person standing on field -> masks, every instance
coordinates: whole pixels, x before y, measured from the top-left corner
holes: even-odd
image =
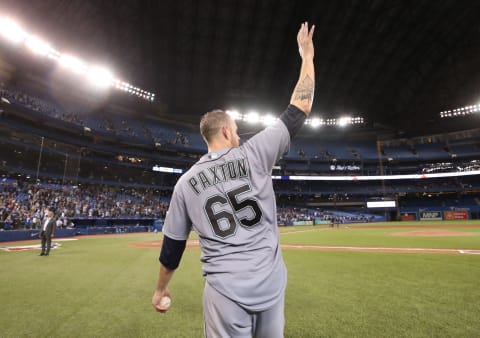
[[[47,209],[47,214],[45,218],[41,224],[40,234],[39,235],[41,239],[41,252],[38,256],[48,256],[51,248],[51,240],[55,233],[56,225],[56,220],[54,217],[55,210],[52,206]]]
[[[203,296],[204,333],[206,337],[283,337],[284,323],[284,305],[287,274],[280,247],[276,213],[276,204],[271,175],[272,167],[289,148],[291,139],[297,134],[311,110],[314,94],[315,77],[313,60],[314,48],[312,40],[314,29],[306,22],[301,24],[297,37],[299,52],[302,60],[299,78],[291,97],[290,103],[277,122],[258,133],[241,146],[235,121],[224,111],[214,110],[204,114],[200,123],[201,134],[208,146],[208,152],[180,178],[174,190],[163,228],[164,238],[159,258],[160,267],[157,285],[152,300],[155,311],[165,313],[169,306],[161,304],[162,297],[172,297],[168,285],[181,259],[190,232],[193,228],[200,238],[202,271],[206,281]]]

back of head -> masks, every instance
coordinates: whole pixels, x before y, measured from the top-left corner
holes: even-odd
[[[219,132],[223,126],[229,125],[230,121],[230,117],[227,113],[222,110],[213,110],[203,115],[200,124],[200,131],[202,136],[208,145]]]

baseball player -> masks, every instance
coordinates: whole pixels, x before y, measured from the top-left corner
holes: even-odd
[[[161,302],[162,298],[172,296],[167,286],[180,262],[191,229],[198,233],[201,249],[202,272],[206,280],[203,297],[204,333],[206,337],[283,337],[284,321],[284,303],[287,275],[280,248],[276,217],[276,205],[271,176],[272,167],[289,148],[291,138],[299,131],[311,109],[314,95],[314,48],[312,40],[314,29],[306,22],[301,25],[297,37],[299,51],[302,61],[299,79],[293,92],[289,105],[277,122],[256,134],[241,146],[236,123],[229,115],[220,110],[211,111],[203,116],[200,123],[200,131],[208,146],[208,152],[188,171],[179,180],[175,187],[163,228],[164,238],[159,259],[160,268],[157,286],[152,299],[153,306],[159,312],[166,312],[169,307]]]

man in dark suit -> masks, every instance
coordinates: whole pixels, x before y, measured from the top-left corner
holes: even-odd
[[[48,256],[50,251],[52,237],[54,237],[56,225],[56,220],[54,216],[55,210],[52,206],[47,209],[47,215],[41,224],[40,234],[41,242],[41,248],[42,250],[40,256]]]

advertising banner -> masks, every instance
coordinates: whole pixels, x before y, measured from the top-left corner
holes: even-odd
[[[467,220],[468,218],[468,212],[466,211],[446,211],[444,212],[445,220]]]
[[[420,212],[420,219],[421,221],[425,221],[442,220],[442,215],[440,211],[424,211]]]
[[[314,224],[315,225],[330,224],[332,223],[330,222],[332,221],[328,220],[315,219]]]
[[[401,221],[413,221],[417,220],[417,213],[413,212],[404,212],[400,214],[400,217]]]
[[[313,225],[313,221],[295,221],[294,220],[293,225]]]

